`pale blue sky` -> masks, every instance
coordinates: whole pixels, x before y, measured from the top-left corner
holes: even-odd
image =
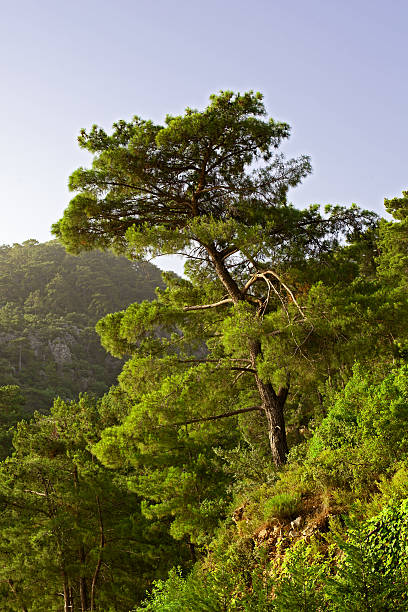
[[[161,122],[166,113],[180,114],[186,106],[201,108],[207,104],[209,94],[226,88],[241,91],[252,89],[263,92],[269,115],[292,124],[292,138],[284,149],[289,155],[307,153],[311,155],[315,173],[289,195],[299,207],[313,202],[349,204],[353,202],[382,213],[383,197],[391,197],[408,188],[407,146],[408,138],[408,44],[407,40],[408,1],[346,0],[206,0],[155,0],[149,3],[144,0],[73,0],[69,2],[16,0],[1,3],[0,56],[2,143],[0,149],[0,243],[21,242],[31,237],[42,241],[50,238],[49,225],[60,217],[70,198],[66,185],[70,172],[90,160],[75,142],[79,129],[97,122],[107,128],[115,120],[136,114]]]

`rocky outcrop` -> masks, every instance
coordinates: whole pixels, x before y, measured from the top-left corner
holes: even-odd
[[[317,537],[328,529],[330,516],[333,514],[321,504],[318,499],[305,499],[302,513],[292,519],[273,518],[268,521],[263,523],[249,536],[255,546],[261,545],[267,549],[268,553],[271,558],[279,554],[296,541],[302,539],[308,541],[313,537]],[[241,537],[248,533],[248,526],[253,524],[254,516],[250,517],[246,515],[246,510],[247,504],[243,503],[240,507],[236,508],[231,517],[236,526]]]
[[[60,337],[56,337],[56,338],[49,342],[48,345],[54,360],[58,365],[63,365],[72,363],[72,353],[68,344],[66,340]]]

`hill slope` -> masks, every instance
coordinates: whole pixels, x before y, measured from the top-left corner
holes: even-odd
[[[115,380],[123,362],[106,355],[94,330],[95,322],[105,314],[119,310],[134,302],[153,298],[155,288],[162,285],[160,270],[147,262],[131,262],[125,258],[102,252],[85,253],[77,257],[67,254],[57,240],[41,244],[33,239],[20,244],[0,247],[0,385],[20,385],[26,397],[27,409],[31,412],[36,409],[47,410],[55,396],[72,399],[84,391],[102,394]]]

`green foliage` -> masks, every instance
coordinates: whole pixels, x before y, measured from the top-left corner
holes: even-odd
[[[70,178],[70,189],[79,193],[71,202],[63,218],[54,227],[54,233],[73,251],[111,247],[122,251],[129,246],[138,254],[159,254],[165,249],[177,252],[190,242],[189,222],[197,215],[216,221],[228,218],[240,220],[240,206],[244,196],[253,194],[255,186],[268,191],[277,203],[284,200],[288,186],[297,184],[301,178],[311,172],[308,157],[284,163],[280,156],[273,156],[273,151],[289,134],[288,124],[263,119],[265,112],[261,95],[250,92],[242,95],[222,91],[218,96],[212,96],[210,105],[202,112],[188,108],[184,116],[174,117],[168,116],[164,127],[136,117],[130,122],[120,121],[114,124],[112,134],[108,135],[103,129],[94,125],[88,134],[84,129],[79,138],[79,145],[95,155],[92,169],[79,168]],[[246,171],[257,158],[269,164],[264,171],[250,179]],[[230,194],[231,205],[225,211],[224,190]],[[283,182],[278,176],[284,167],[287,172]],[[273,182],[267,183],[266,174]]]
[[[263,446],[261,439],[252,440],[253,444],[249,443],[242,443],[230,450],[218,448],[214,449],[215,454],[220,456],[223,462],[223,470],[231,478],[233,490],[238,496],[247,491],[252,490],[257,486],[264,485],[271,486],[276,480],[278,476],[277,470],[271,463],[268,453],[266,440],[263,439]],[[240,428],[246,440],[254,431],[248,431],[252,426],[257,434],[258,427],[258,423],[246,423],[243,426],[240,422]]]
[[[213,579],[211,575],[203,577],[195,574],[191,574],[184,580],[180,573],[173,570],[166,581],[157,581],[150,597],[140,607],[135,610],[138,612],[142,610],[148,610],[156,612],[182,612],[191,610],[197,610],[197,612],[218,612],[223,610],[232,609],[226,606],[229,593],[226,588],[225,598],[224,602],[220,601],[220,590],[218,581]]]
[[[384,477],[378,482],[378,486],[380,493],[378,497],[374,499],[374,506],[378,503],[380,503],[380,507],[390,502],[396,502],[400,501],[408,496],[408,468],[406,460],[405,462],[397,463],[395,466],[397,469],[390,479]]]
[[[164,525],[175,541],[188,543],[196,564],[189,574],[173,569],[167,581],[158,581],[140,610],[401,610],[407,607],[406,489],[408,396],[407,337],[407,195],[385,202],[396,222],[379,222],[373,213],[337,206],[299,210],[287,203],[287,192],[311,172],[308,157],[287,161],[275,151],[289,133],[289,126],[266,118],[261,94],[220,92],[203,111],[188,109],[182,117],[167,117],[163,127],[141,119],[116,122],[110,135],[96,126],[80,133],[79,144],[93,155],[92,168],[74,171],[69,186],[76,194],[53,231],[71,252],[110,248],[134,259],[166,253],[181,253],[187,257],[185,280],[167,275],[168,287],[151,303],[145,301],[104,317],[97,325],[104,347],[117,357],[130,356],[115,387],[101,402],[99,414],[109,420],[92,440],[92,451],[110,473],[125,474],[128,493],[141,501],[139,520],[145,525]],[[17,333],[13,338],[16,354],[24,355],[26,336],[18,331],[25,314],[11,301],[0,314]],[[329,515],[356,513],[358,521],[330,522]],[[298,512],[306,526],[303,532],[289,524]],[[49,437],[37,443],[52,449],[62,443]],[[239,507],[231,522],[227,514],[237,501]],[[325,528],[331,531],[326,542],[318,532]],[[36,294],[28,302],[30,308],[38,307]],[[267,465],[268,445],[275,465]],[[292,449],[287,456],[286,428]],[[276,531],[269,530],[271,522],[280,523]]]
[[[168,580],[156,582],[154,589],[149,597],[136,611],[149,610],[157,612],[185,612],[189,611],[206,612],[256,612],[261,610],[267,612],[275,609],[272,597],[273,579],[270,575],[271,566],[265,557],[264,550],[258,550],[251,555],[252,559],[246,568],[237,562],[237,551],[228,553],[217,559],[217,564],[205,570],[197,566],[186,577],[182,577],[181,572],[174,569],[170,572]]]
[[[388,213],[392,214],[396,221],[387,222],[383,220],[381,225],[380,244],[379,270],[385,279],[392,281],[399,287],[406,285],[406,281],[408,266],[407,252],[408,228],[408,191],[402,191],[402,197],[397,197],[390,200],[386,199],[384,203]]]
[[[237,437],[236,432],[226,429],[223,422],[182,424],[190,420],[192,403],[200,400],[203,414],[220,408],[220,387],[224,381],[219,375],[210,377],[211,387],[203,388],[202,377],[208,376],[207,367],[204,363],[193,370],[181,368],[181,372],[161,379],[161,386],[156,386],[156,377],[162,373],[151,369],[151,360],[129,360],[119,382],[132,398],[130,413],[117,427],[104,430],[101,441],[94,447],[94,451],[106,464],[117,467],[126,464],[133,467],[134,473],[129,476],[128,483],[131,488],[144,498],[143,511],[146,517],[171,520],[171,533],[178,540],[186,536],[196,543],[203,543],[215,529],[230,499],[223,497],[228,480],[222,469],[222,462],[212,448],[222,446],[227,448],[233,445]],[[144,381],[138,385],[139,378]]]
[[[334,530],[334,538],[343,554],[334,577],[327,581],[327,593],[332,605],[332,609],[340,611],[384,611],[405,610],[407,606],[408,586],[406,541],[407,537],[407,505],[404,501],[400,507],[388,506],[377,516],[362,524],[355,521],[349,521],[346,538]]]
[[[316,204],[302,211],[287,203],[287,192],[311,172],[308,156],[287,161],[274,151],[289,134],[289,125],[266,119],[261,94],[220,92],[203,111],[188,109],[182,117],[167,117],[165,127],[135,117],[132,122],[117,121],[110,135],[96,126],[80,133],[79,144],[93,154],[92,169],[78,168],[70,178],[70,188],[77,193],[53,231],[71,252],[111,248],[134,258],[177,252],[187,256],[188,281],[170,282],[169,290],[160,294],[156,303],[131,306],[126,311],[106,317],[97,325],[104,345],[114,356],[125,355],[164,357],[181,356],[180,362],[193,363],[199,349],[208,362],[220,361],[220,367],[252,375],[252,384],[245,393],[231,393],[230,406],[238,394],[237,410],[249,408],[257,400],[265,414],[264,427],[275,465],[284,464],[288,449],[283,411],[292,374],[292,387],[300,386],[303,399],[309,395],[304,383],[306,370],[311,385],[345,360],[329,356],[341,332],[349,326],[357,308],[343,309],[326,326],[315,303],[318,294],[314,289],[322,284],[332,311],[342,302],[341,291],[359,276],[359,260],[368,249],[377,224],[377,215],[353,207],[327,206],[323,212]],[[356,346],[354,334],[347,360],[349,366]],[[343,251],[352,251],[355,261],[349,262]],[[186,375],[185,384],[195,378],[191,364],[192,376]],[[311,371],[304,362],[316,362]]]
[[[20,388],[17,386],[10,385],[0,387],[0,460],[4,459],[12,452],[12,428],[22,419],[27,415],[27,410],[25,407],[25,400]]]
[[[274,496],[268,499],[264,504],[264,517],[266,520],[274,518],[283,519],[293,518],[299,512],[301,499],[299,494],[286,492]]]
[[[318,612],[328,609],[326,597],[324,591],[324,584],[330,572],[330,564],[329,559],[324,557],[318,550],[315,544],[307,544],[301,539],[286,553],[283,564],[278,571],[279,577],[274,595],[274,610],[281,612],[291,611],[302,612],[307,612],[311,611]]]
[[[0,385],[19,385],[27,398],[27,408],[30,414],[36,409],[47,410],[56,395],[73,400],[79,392],[86,391],[101,395],[114,382],[122,363],[106,356],[93,329],[99,317],[107,313],[127,306],[131,303],[153,297],[156,286],[162,286],[159,269],[147,263],[136,263],[105,253],[89,253],[76,257],[67,254],[57,241],[40,244],[33,239],[24,243],[0,247],[0,365]]]
[[[14,440],[15,454],[0,466],[1,476],[0,500],[1,566],[0,574],[2,583],[12,582],[19,595],[15,602],[12,588],[4,597],[11,610],[20,610],[22,605],[31,610],[60,610],[63,593],[66,605],[81,606],[87,611],[93,598],[93,609],[123,611],[128,610],[136,599],[140,598],[149,584],[153,570],[163,573],[169,567],[165,559],[172,558],[172,563],[183,560],[161,526],[143,519],[138,498],[127,490],[125,478],[104,468],[90,453],[90,446],[98,439],[101,428],[113,424],[115,420],[105,420],[97,403],[84,395],[77,402],[65,403],[61,400],[56,401],[50,415],[44,416],[37,413],[32,421],[19,423]]]
[[[408,367],[404,365],[392,371],[380,382],[371,381],[369,376],[357,368],[343,391],[338,394],[327,416],[316,430],[309,446],[305,472],[323,487],[343,487],[354,490],[356,494],[369,494],[375,490],[376,482],[381,474],[386,475],[393,465],[407,457],[408,445],[404,424],[408,416]]]

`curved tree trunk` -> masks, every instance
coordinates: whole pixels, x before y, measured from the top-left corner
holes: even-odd
[[[259,340],[254,340],[249,343],[249,348],[251,364],[255,372],[256,383],[260,397],[262,406],[261,406],[265,413],[268,425],[268,436],[273,460],[276,466],[284,465],[288,451],[283,410],[289,390],[289,384],[283,387],[276,393],[271,383],[263,382],[259,377],[257,373],[257,358],[262,355],[261,344]],[[218,277],[227,291],[233,303],[237,304],[246,299],[235,280],[233,279],[216,247],[213,245],[204,245],[217,273]],[[254,312],[255,317],[259,315]]]

